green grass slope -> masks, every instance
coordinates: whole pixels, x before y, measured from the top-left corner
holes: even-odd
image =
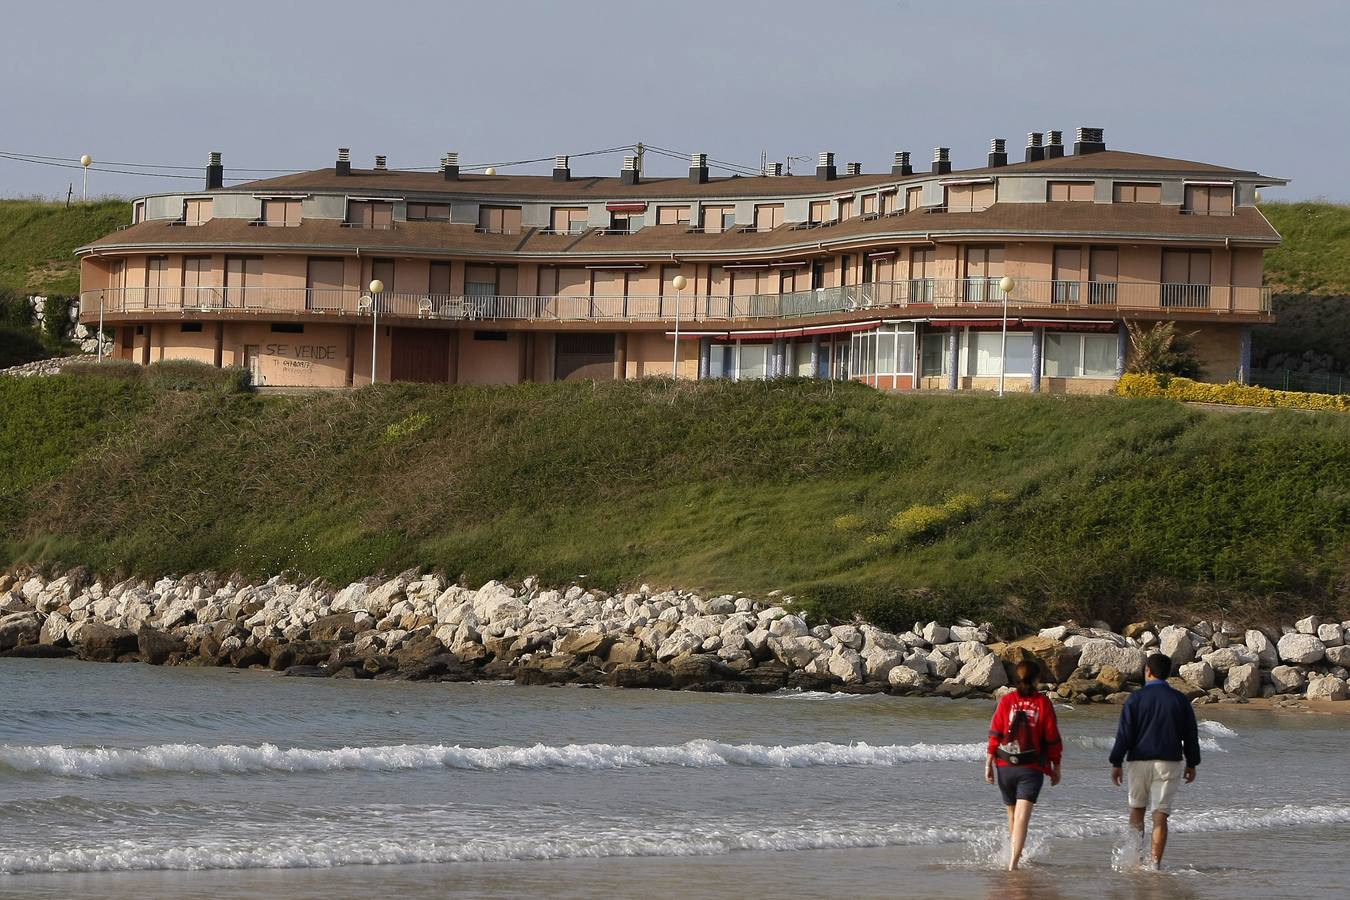
[[[1260,210],[1283,237],[1282,246],[1265,254],[1265,281],[1278,292],[1293,294],[1350,295],[1350,206],[1317,202],[1296,203],[1262,203]]]
[[[78,264],[72,254],[75,249],[114,230],[130,221],[130,203],[119,200],[102,200],[84,204],[74,203],[67,209],[64,204],[30,200],[0,200],[0,286],[30,293],[76,294],[79,288]]]
[[[580,576],[605,587],[641,582],[758,591],[785,588],[842,617],[858,610],[879,621],[903,626],[923,615],[965,615],[1031,622],[1065,614],[1125,619],[1139,609],[1173,605],[1253,608],[1297,598],[1297,608],[1345,609],[1350,583],[1350,417],[1330,414],[1197,412],[1168,402],[1116,398],[887,396],[862,387],[805,381],[681,384],[643,382],[478,388],[396,385],[300,399],[157,387],[147,381],[65,374],[52,379],[0,380],[0,471],[15,473],[0,483],[0,560],[89,565],[99,570],[157,574],[206,568],[268,575],[284,570],[341,580],[420,564],[477,581],[537,574],[554,583]]]

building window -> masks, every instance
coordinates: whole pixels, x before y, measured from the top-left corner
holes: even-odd
[[[1116,301],[1119,270],[1119,254],[1116,247],[1094,247],[1089,252],[1088,299],[1089,304],[1114,305]]]
[[[449,204],[409,202],[407,206],[406,218],[411,221],[440,221],[449,222],[451,217]]]
[[[429,277],[428,290],[431,295],[444,297],[448,297],[451,293],[451,285],[452,265],[448,262],[431,262],[429,268]]]
[[[393,204],[386,201],[349,201],[346,225],[354,228],[391,229],[393,225]]]
[[[905,196],[905,211],[912,211],[917,209],[922,206],[922,186],[914,186],[906,189]]]
[[[306,304],[307,308],[321,310],[342,310],[345,293],[345,261],[340,258],[309,258],[307,266],[307,281]]]
[[[1116,182],[1113,187],[1113,201],[1117,203],[1146,203],[1157,204],[1161,202],[1161,185],[1157,183]]]
[[[1093,202],[1095,191],[1095,184],[1090,182],[1050,181],[1047,187],[1047,201],[1052,202]]]
[[[909,297],[910,303],[933,303],[934,291],[936,264],[936,250],[931,248],[925,249],[916,248],[911,251],[910,270]]]
[[[1044,351],[1043,374],[1048,377],[1116,378],[1116,362],[1118,339],[1114,333],[1046,333],[1044,337]]]
[[[783,222],[784,204],[762,204],[755,207],[755,231],[760,232],[766,232],[781,226]]]
[[[203,323],[199,322],[184,322],[180,324],[180,333],[201,333],[203,330]]]
[[[483,233],[500,234],[516,234],[520,232],[522,219],[520,207],[508,207],[480,206],[479,213],[478,231]]]
[[[862,197],[861,212],[863,216],[874,215],[877,213],[877,194],[867,194]]]
[[[950,337],[949,331],[925,330],[922,336],[921,349],[921,375],[925,377],[945,376],[949,374],[949,366],[948,341]]]
[[[1185,186],[1183,212],[1195,215],[1233,215],[1233,185],[1209,185],[1189,184]]]
[[[305,325],[301,323],[272,323],[270,327],[271,332],[276,333],[303,333]]]
[[[1004,273],[1004,247],[1000,245],[966,247],[966,275],[963,292],[966,302],[1002,301],[1003,296],[997,285]]]
[[[735,206],[702,206],[702,228],[705,233],[714,234],[732,230],[735,226]]]
[[[710,348],[709,367],[709,377],[717,379],[730,378],[734,377],[734,357],[735,345],[725,344],[712,344]]]
[[[149,256],[146,261],[145,280],[146,295],[145,300],[147,306],[158,307],[170,298],[167,280],[167,270],[168,258],[164,256]]]
[[[1078,247],[1056,247],[1053,252],[1052,263],[1052,303],[1073,304],[1079,302],[1081,273],[1082,249]]]
[[[657,210],[657,225],[682,225],[687,227],[691,220],[691,211],[689,206],[660,206]]]
[[[1162,254],[1162,267],[1161,306],[1171,308],[1208,308],[1209,304],[1211,273],[1211,255],[1209,250],[1164,250]]]
[[[1004,336],[1001,331],[972,331],[968,333],[966,362],[968,375],[978,377],[998,376],[1000,372],[1000,360],[1003,355]],[[1026,376],[1031,375],[1032,335],[1028,332],[1009,332],[1006,336],[1006,363],[1002,368],[1003,375]]]
[[[970,184],[950,185],[946,187],[946,208],[952,212],[965,212],[982,211],[992,205],[995,199],[995,186],[991,183],[982,183],[978,184]]]
[[[209,221],[212,217],[213,202],[211,198],[189,198],[184,200],[183,223],[188,226],[197,226]]]
[[[878,208],[877,210],[880,215],[886,215],[895,211],[897,199],[897,190],[886,191],[880,192],[878,196]]]
[[[838,220],[842,222],[852,218],[854,214],[854,197],[843,198],[838,200]]]
[[[767,377],[770,345],[766,344],[737,344],[736,380],[762,380]]]
[[[811,201],[809,208],[809,224],[820,225],[830,220],[830,201]]]
[[[610,231],[625,234],[632,234],[640,231],[644,224],[645,212],[611,212]]]
[[[145,201],[135,201],[133,204],[133,214],[132,221],[134,225],[145,221]]]
[[[270,227],[294,227],[301,224],[301,199],[263,199],[261,210],[261,221],[263,225]]]
[[[557,234],[578,234],[587,230],[588,213],[586,208],[554,207],[551,212],[551,231]]]
[[[912,375],[914,371],[915,353],[915,332],[913,324],[896,324],[880,327],[874,331],[858,332],[852,336],[850,353],[853,363],[850,374],[856,376],[879,376]]]

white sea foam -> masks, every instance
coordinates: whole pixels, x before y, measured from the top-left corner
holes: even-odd
[[[984,865],[997,860],[1002,844],[988,826],[924,828],[911,825],[814,822],[778,828],[719,823],[696,829],[608,830],[602,833],[561,832],[484,838],[479,837],[383,835],[379,838],[325,832],[322,841],[303,834],[261,842],[245,836],[218,838],[195,845],[156,846],[133,840],[0,852],[0,873],[11,875],[48,872],[293,868],[323,868],[356,865],[475,862],[613,857],[710,856],[746,851],[792,851],[965,843],[976,849],[976,864]],[[1173,816],[1172,828],[1184,832],[1224,832],[1350,824],[1350,806],[1283,807],[1279,809],[1212,811]],[[1117,816],[1103,816],[1083,820],[1050,822],[1036,828],[1037,848],[1052,839],[1079,839],[1128,834]],[[1112,853],[1117,867],[1127,863],[1130,849],[1123,844]]]
[[[977,760],[985,753],[983,743],[886,745],[817,743],[791,745],[727,744],[705,739],[672,746],[644,746],[601,744],[510,746],[485,748],[439,745],[395,745],[331,749],[281,748],[273,744],[239,745],[161,744],[138,748],[78,748],[62,746],[0,746],[0,770],[83,778],[164,774],[226,774],[258,772],[392,771],[443,768],[482,770],[561,768],[599,770],[655,766],[702,767],[739,766],[787,768],[825,766],[892,766],[909,762]]]
[[[1080,736],[1072,739],[1072,743],[1085,748],[1095,750],[1110,750],[1115,742],[1113,738],[1098,736]],[[1210,752],[1229,752],[1213,738],[1202,737],[1199,742],[1201,749]]]
[[[798,689],[786,688],[764,695],[772,699],[800,699],[819,700],[856,699],[869,695],[824,691],[810,691]]]
[[[1198,723],[1199,730],[1204,733],[1217,737],[1237,737],[1239,733],[1222,723],[1211,720],[1200,720]]]

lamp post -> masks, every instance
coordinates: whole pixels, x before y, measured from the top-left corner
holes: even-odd
[[[372,346],[371,385],[375,384],[377,379],[377,352],[378,330],[378,309],[379,295],[384,291],[385,287],[382,281],[378,279],[373,279],[368,286],[371,298],[372,320]]]
[[[103,305],[104,293],[101,289],[99,293],[99,323],[97,336],[98,356],[98,362],[102,363],[104,354],[103,346],[104,334],[104,316]]]
[[[1005,384],[1008,308],[1008,302],[1009,296],[1015,286],[1015,280],[1009,276],[1005,275],[998,281],[998,286],[1002,294],[1002,328],[998,395],[1003,398]]]
[[[80,158],[79,162],[83,170],[82,195],[82,203],[87,201],[87,191],[88,171],[93,161],[92,157],[88,154],[84,154]]]
[[[672,285],[677,293],[675,313],[674,349],[673,353],[672,376],[673,380],[678,380],[678,368],[680,352],[680,310],[682,303],[682,292],[687,284],[687,279],[681,274],[675,276],[672,280]]]

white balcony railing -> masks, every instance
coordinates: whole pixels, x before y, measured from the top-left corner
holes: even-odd
[[[379,296],[380,314],[406,318],[482,321],[501,320],[570,321],[674,321],[678,302],[680,319],[691,322],[802,318],[849,312],[999,310],[1006,300],[995,277],[966,279],[917,278],[777,294],[731,295],[574,295],[501,295],[480,291],[464,295],[386,291]],[[1019,281],[1006,301],[1013,309],[1078,310],[1097,315],[1117,311],[1206,311],[1244,315],[1270,315],[1270,288],[1259,287],[1102,281]],[[80,296],[84,315],[169,311],[268,313],[359,316],[370,314],[370,297],[350,288],[211,287],[148,287],[84,290]]]

